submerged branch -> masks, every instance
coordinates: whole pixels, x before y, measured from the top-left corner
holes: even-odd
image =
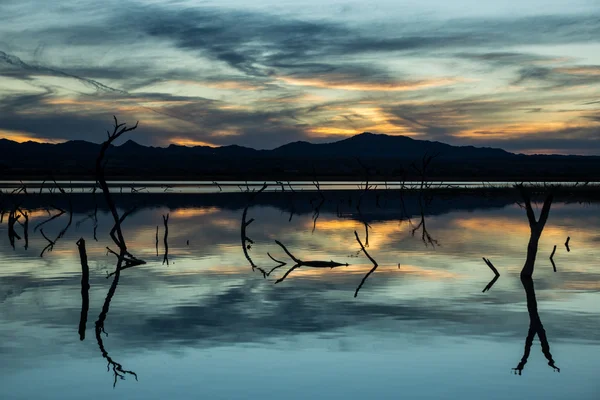
[[[373,266],[371,270],[364,276],[359,285],[356,289],[354,295],[355,299],[357,297],[358,293],[370,275],[378,268],[378,264],[377,263],[369,254],[366,250],[365,247],[361,241],[356,231],[354,231],[356,239],[360,246],[362,251],[373,264]]]
[[[88,316],[89,304],[89,291],[90,287],[89,280],[89,268],[84,238],[81,238],[76,242],[79,252],[82,270],[81,285],[81,290],[82,302],[80,319],[78,331],[81,340],[83,341],[85,338],[86,325]]]
[[[495,276],[487,285],[482,291],[483,292],[489,291],[495,283],[499,278],[500,277],[500,273],[498,271],[489,259],[484,258],[483,256],[482,258],[488,267],[494,272]]]
[[[165,229],[163,240],[164,245],[165,249],[163,260],[163,266],[165,263],[169,266],[168,252],[169,248],[168,247],[168,228],[169,212],[167,215],[163,215],[163,221]]]

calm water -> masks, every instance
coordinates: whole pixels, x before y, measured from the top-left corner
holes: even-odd
[[[55,240],[69,223],[68,202],[63,194],[4,197],[4,208],[17,202],[28,215],[28,246],[25,250],[24,227],[16,223],[15,250],[10,246],[7,213],[0,228],[0,399],[59,399],[104,398],[151,399],[182,398],[236,399],[381,398],[437,399],[442,398],[479,399],[597,399],[600,393],[597,373],[600,361],[600,270],[598,263],[600,236],[600,205],[556,198],[541,237],[534,276],[537,307],[558,372],[551,367],[536,335],[521,376],[512,371],[523,358],[530,322],[526,293],[518,277],[525,260],[530,229],[525,210],[515,203],[517,196],[486,198],[458,196],[433,199],[423,210],[427,236],[419,226],[421,209],[417,198],[382,194],[363,199],[360,214],[356,209],[359,192],[325,192],[325,202],[315,193],[261,193],[252,202],[242,193],[114,195],[121,211],[138,206],[122,225],[130,252],[148,264],[123,270],[110,303],[105,301],[113,279],[116,257],[107,253],[106,246],[115,247],[108,234],[113,222],[100,194],[72,194],[72,223],[52,249],[39,256],[49,240]],[[82,305],[80,260],[76,240],[85,238],[90,269],[89,313],[83,342],[78,333]],[[275,242],[280,240],[297,259],[332,261],[351,264],[335,268],[300,267],[275,284],[295,264]],[[268,271],[278,265],[269,256],[288,263],[265,277],[251,267],[243,252],[240,227],[247,204],[247,235],[253,242],[247,252],[254,264]],[[368,239],[367,253],[379,264],[354,298],[355,289],[373,266],[355,238],[355,230],[363,243]],[[488,292],[481,293],[494,275],[481,258],[489,258],[502,275]],[[104,306],[109,305],[104,326],[99,342],[94,328]],[[168,215],[168,264],[165,260],[163,215]],[[35,226],[60,212],[53,206],[67,212],[35,230]],[[548,258],[555,244],[556,274]],[[97,241],[95,241],[93,212],[97,202]],[[563,245],[570,235],[570,253]],[[533,205],[539,214],[540,202]]]

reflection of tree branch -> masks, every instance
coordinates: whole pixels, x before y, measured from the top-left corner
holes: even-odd
[[[159,238],[158,237],[159,227],[157,224],[156,229],[155,241],[156,253],[157,258],[159,254],[158,253]]]
[[[240,231],[241,233],[241,242],[244,256],[250,264],[253,270],[259,270],[265,278],[267,275],[266,271],[262,268],[258,267],[253,261],[249,254],[248,250],[251,250],[251,246],[255,242],[247,236],[246,230],[247,226],[251,224],[254,220],[253,218],[247,221],[246,219],[248,210],[255,197],[260,193],[265,190],[268,186],[265,182],[262,187],[257,191],[250,192],[248,188],[248,192],[250,193],[248,203],[244,209],[242,216],[241,227]]]
[[[168,226],[169,214],[165,215],[167,216],[163,215],[163,221],[165,229],[163,240],[165,248],[165,250],[163,260],[163,266],[165,263],[169,266],[168,253]]]
[[[58,213],[45,220],[38,224],[34,227],[34,232],[36,232],[38,228],[39,228],[47,223],[48,223],[57,218],[58,218],[63,215],[66,211],[65,210],[52,206],[55,208],[59,211]]]
[[[281,267],[286,265],[288,264],[284,262],[276,259],[269,253],[266,254],[270,257],[268,258],[270,258],[277,263],[278,263],[278,265],[272,268],[266,275],[269,276],[272,272]]]
[[[373,268],[364,276],[359,285],[356,289],[354,295],[355,299],[357,296],[359,291],[369,276],[377,269],[378,265],[376,261],[369,255],[359,237],[356,231],[354,231],[356,239],[360,246],[362,251],[373,264]]]
[[[81,289],[82,303],[80,319],[78,332],[81,340],[85,339],[86,324],[87,322],[89,306],[89,291],[90,287],[89,282],[89,268],[84,238],[80,238],[76,243],[79,251],[82,270],[81,285]]]
[[[332,260],[330,261],[322,261],[318,260],[312,261],[306,261],[296,258],[282,243],[277,240],[275,241],[284,251],[296,264],[285,273],[283,277],[279,279],[275,282],[276,284],[281,282],[294,270],[303,266],[315,268],[333,268],[343,266],[347,266],[350,264],[344,263],[339,263]]]
[[[113,387],[115,387],[118,378],[124,381],[126,374],[133,375],[137,382],[137,375],[134,371],[124,370],[121,364],[113,360],[109,355],[104,345],[101,335],[102,331],[106,334],[104,327],[104,325],[110,307],[110,303],[115,293],[119,280],[122,268],[121,267],[125,252],[122,248],[115,271],[113,281],[105,299],[101,312],[95,324],[95,334],[98,345],[102,355],[107,361],[107,371],[109,371],[111,367],[114,375]]]
[[[500,274],[493,264],[492,264],[490,260],[483,257],[484,262],[485,262],[490,269],[494,272],[495,276],[481,292],[485,292],[491,289],[500,276]]]
[[[313,222],[313,226],[312,233],[314,233],[316,226],[317,221],[320,215],[320,209],[325,202],[325,198],[321,190],[319,181],[318,180],[316,172],[313,165],[313,183],[317,190],[318,196],[319,194],[320,199],[319,203],[315,206],[313,204],[314,199],[310,199],[310,203],[314,208],[313,217],[312,215]],[[291,221],[291,216],[290,219]]]
[[[525,342],[524,354],[517,367],[512,369],[515,373],[521,375],[529,356],[534,338],[536,334],[540,340],[542,351],[548,361],[548,365],[558,372],[560,372],[560,368],[557,367],[550,352],[550,348],[544,327],[539,316],[538,312],[533,279],[529,277],[521,277],[521,281],[526,292],[528,313],[530,318],[530,324],[527,336]]]
[[[72,207],[70,203],[69,215],[69,219],[67,225],[62,229],[54,240],[51,240],[44,234],[43,229],[39,229],[42,235],[49,243],[42,251],[40,254],[40,257],[44,257],[43,256],[46,251],[52,251],[57,241],[63,237],[65,235],[72,223],[72,216],[73,218]]]
[[[553,271],[556,272],[557,272],[556,265],[553,259],[553,257],[556,251],[557,246],[555,245],[554,244],[553,250],[549,258],[551,262],[553,267]]]
[[[14,227],[21,215],[16,215],[17,211],[16,206],[14,209],[10,211],[8,221],[8,231],[9,241],[14,251],[15,247],[15,239],[20,240],[21,238],[18,234],[14,228]]]
[[[432,238],[427,230],[425,220],[425,206],[431,202],[431,199],[424,198],[425,194],[425,190],[429,189],[430,186],[427,182],[427,170],[432,160],[440,154],[430,155],[425,154],[422,160],[420,168],[414,163],[410,164],[419,174],[421,179],[418,202],[419,202],[420,214],[420,221],[418,225],[412,229],[412,237],[420,229],[422,229],[421,239],[427,247],[430,243],[434,247],[438,245],[438,241]],[[409,219],[409,222],[412,226],[412,223]]]

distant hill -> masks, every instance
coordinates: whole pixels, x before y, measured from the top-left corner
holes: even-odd
[[[315,171],[319,179],[362,179],[366,172],[357,160],[369,167],[369,179],[417,179],[417,174],[411,164],[419,165],[424,155],[437,155],[429,168],[428,176],[433,179],[458,180],[595,180],[600,178],[600,157],[564,156],[529,156],[513,154],[501,149],[451,145],[433,141],[418,140],[403,136],[391,136],[366,132],[349,138],[329,143],[293,142],[271,150],[260,150],[234,145],[213,148],[206,146],[191,147],[172,145],[165,148],[144,146],[130,140],[119,146],[114,146],[108,153],[109,163],[107,167],[108,175],[114,178],[155,180],[162,179],[209,180],[220,179],[251,180],[276,179],[280,180],[313,179]],[[100,145],[78,140],[55,144],[28,142],[20,143],[0,138],[0,179],[43,179],[47,177],[88,179],[93,178],[95,161]]]

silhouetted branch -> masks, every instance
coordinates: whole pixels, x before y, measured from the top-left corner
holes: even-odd
[[[277,263],[278,263],[278,265],[274,267],[265,275],[270,276],[271,273],[277,269],[283,266],[287,265],[288,264],[284,262],[276,259],[269,253],[267,251],[267,254],[269,257],[270,258]]]
[[[216,185],[219,189],[219,191],[222,191],[222,187],[220,186],[218,182],[214,181],[213,180],[213,184]]]
[[[553,250],[549,258],[552,264],[554,272],[557,272],[556,265],[553,259],[553,257],[556,251],[557,246],[555,245],[554,244]]]
[[[265,182],[262,187],[258,191],[252,192],[248,192],[252,194],[249,195],[248,203],[244,209],[242,216],[241,226],[240,230],[241,234],[241,242],[244,256],[247,259],[251,266],[253,271],[258,269],[262,274],[265,278],[267,275],[266,271],[262,268],[258,267],[254,262],[250,256],[248,251],[251,249],[251,245],[254,244],[253,240],[249,238],[246,232],[247,226],[251,224],[254,220],[253,218],[247,221],[246,219],[248,210],[251,204],[254,200],[257,195],[266,189],[268,186]]]
[[[306,261],[296,258],[282,243],[277,240],[275,241],[284,251],[296,264],[289,270],[285,273],[283,277],[279,279],[275,282],[276,284],[281,282],[294,270],[298,268],[303,266],[315,268],[333,268],[343,266],[347,266],[350,264],[344,263],[339,263],[332,260],[328,261],[322,261],[318,260],[312,261]]]
[[[52,251],[57,241],[65,235],[72,223],[72,217],[73,217],[71,200],[69,198],[69,219],[66,226],[60,231],[55,239],[51,240],[44,234],[41,228],[40,231],[42,235],[49,243],[42,251],[39,256],[42,257],[46,251]]]
[[[16,215],[17,211],[16,206],[14,209],[10,211],[8,221],[8,233],[9,241],[14,251],[15,247],[15,239],[20,240],[21,240],[21,238],[18,234],[14,228],[14,226],[17,222],[21,215]]]
[[[76,242],[79,252],[82,270],[81,285],[81,289],[82,303],[80,319],[78,333],[82,342],[85,338],[86,325],[88,316],[89,304],[89,291],[90,287],[89,282],[89,268],[84,238],[81,238]]]
[[[528,359],[535,334],[537,334],[540,340],[543,353],[548,361],[548,365],[560,373],[560,369],[556,366],[551,354],[549,345],[543,325],[539,316],[532,275],[533,276],[535,261],[538,249],[538,243],[548,217],[553,197],[552,193],[548,194],[541,211],[539,220],[536,221],[528,191],[527,191],[522,184],[516,186],[521,193],[524,201],[531,232],[527,250],[527,258],[520,275],[521,281],[526,293],[527,303],[527,307],[530,319],[530,324],[525,343],[524,355],[516,368],[512,368],[515,374],[521,374]],[[556,247],[555,245],[551,257],[551,261]]]
[[[29,221],[29,217],[27,211],[23,211],[20,209],[18,210],[23,217],[24,218],[24,222],[17,221],[22,225],[23,229],[24,245],[24,249],[27,250],[29,245],[29,237],[28,233]]]
[[[543,205],[539,220],[536,220],[534,212],[532,207],[529,193],[525,187],[521,184],[515,185],[523,198],[531,233],[527,249],[527,258],[521,273],[521,277],[532,277],[534,269],[535,261],[538,249],[539,240],[547,220],[553,199],[553,194],[549,193],[546,198]]]
[[[570,252],[569,241],[570,241],[570,237],[571,236],[567,237],[565,244],[565,246],[567,250],[567,252]]]
[[[485,258],[486,257],[482,257],[482,258],[488,267],[494,272],[495,276],[487,285],[481,292],[485,292],[491,289],[500,276],[500,274],[490,260]]]
[[[359,285],[356,289],[354,295],[355,299],[357,297],[358,293],[362,287],[369,276],[378,268],[378,264],[377,263],[369,254],[366,250],[365,247],[361,241],[356,231],[354,231],[356,239],[360,246],[362,251],[373,264],[373,266],[371,270],[364,276]]]
[[[39,228],[47,223],[48,223],[57,218],[58,218],[63,215],[66,211],[62,209],[55,207],[53,208],[55,208],[60,212],[52,216],[48,219],[38,224],[34,227],[34,232],[36,232],[38,228]]]

